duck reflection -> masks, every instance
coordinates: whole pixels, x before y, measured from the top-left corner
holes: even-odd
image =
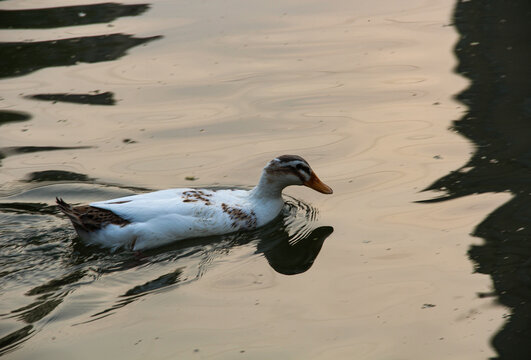
[[[511,310],[511,315],[492,340],[492,344],[501,359],[531,359],[531,228],[529,224],[531,217],[531,197],[529,189],[531,178],[531,69],[528,62],[531,57],[531,43],[528,36],[531,32],[531,3],[527,0],[501,1],[472,1],[458,0],[454,14],[454,23],[461,36],[454,50],[459,60],[457,72],[471,80],[470,87],[458,95],[458,99],[468,106],[468,110],[461,119],[455,122],[454,129],[476,143],[476,151],[466,165],[442,178],[430,186],[429,190],[445,191],[448,195],[432,201],[441,201],[484,192],[510,192],[513,196],[511,200],[490,214],[474,231],[474,235],[484,239],[484,244],[471,246],[469,256],[475,262],[477,272],[491,275],[496,299]]]
[[[311,268],[321,249],[325,240],[332,234],[333,228],[329,226],[316,226],[317,211],[312,207],[302,202],[289,198],[279,218],[267,226],[250,232],[241,232],[227,235],[178,241],[171,245],[141,253],[126,253],[110,254],[97,248],[88,247],[76,239],[69,253],[54,261],[60,261],[69,269],[67,273],[29,290],[24,294],[33,299],[31,303],[0,316],[15,319],[26,324],[21,328],[0,339],[0,354],[13,350],[27,340],[46,320],[71,293],[83,286],[99,286],[98,282],[104,279],[111,279],[119,284],[130,283],[128,290],[116,289],[115,300],[102,309],[90,307],[84,312],[93,313],[88,318],[82,315],[80,323],[95,321],[109,315],[145,296],[163,291],[171,290],[198,280],[210,269],[228,261],[236,261],[240,258],[233,253],[245,250],[249,256],[263,257],[276,272],[286,275],[294,275],[303,273]],[[2,204],[0,211],[20,213],[24,208],[18,202],[16,206],[9,204]],[[33,256],[49,256],[51,262],[56,255],[42,252]],[[42,214],[50,214],[50,208],[42,203]],[[33,203],[29,208],[31,213],[38,213],[37,204]],[[113,291],[106,287],[106,292]]]
[[[333,228],[329,226],[313,226],[317,211],[312,207],[294,199],[290,199],[277,220],[265,227],[249,232],[243,232],[213,237],[178,241],[173,245],[148,251],[139,256],[129,257],[122,263],[109,268],[100,268],[101,273],[111,273],[117,271],[124,271],[141,266],[151,266],[162,263],[167,264],[174,264],[171,271],[133,286],[120,296],[120,300],[111,307],[93,315],[95,319],[105,316],[145,295],[156,292],[174,285],[181,285],[200,279],[207,271],[218,263],[227,261],[231,257],[231,253],[242,247],[253,247],[255,255],[265,258],[268,263],[278,274],[291,275],[301,274],[311,268],[321,249],[325,240],[332,234]],[[76,261],[84,262],[83,256]],[[86,247],[81,243],[77,244],[81,247]]]
[[[310,269],[321,249],[326,238],[333,232],[333,228],[329,226],[322,226],[312,230],[299,239],[292,239],[286,231],[279,232],[276,238],[271,241],[260,241],[257,245],[257,252],[262,253],[269,264],[276,272],[286,275],[294,275],[302,273]]]

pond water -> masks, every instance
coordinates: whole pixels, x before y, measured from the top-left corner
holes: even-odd
[[[0,354],[10,359],[104,358],[263,359],[447,359],[527,358],[531,352],[528,301],[531,297],[529,230],[529,124],[529,45],[522,34],[529,30],[531,7],[525,1],[499,2],[420,0],[407,1],[287,1],[276,3],[237,0],[104,3],[10,0],[0,2],[1,66],[0,76]],[[321,179],[335,190],[329,197],[298,186],[285,189],[287,203],[279,219],[256,231],[180,242],[141,254],[108,252],[82,244],[67,219],[54,205],[56,195],[77,204],[170,187],[253,187],[267,161],[281,154],[298,154],[307,159]]]

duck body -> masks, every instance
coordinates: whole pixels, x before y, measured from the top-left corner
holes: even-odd
[[[251,190],[240,190],[230,189],[218,190],[183,188],[163,190],[77,206],[72,206],[60,199],[56,200],[61,211],[69,217],[81,239],[86,243],[114,250],[122,248],[138,251],[165,245],[178,240],[194,237],[200,237],[223,234],[243,230],[251,230],[271,222],[280,212],[284,204],[281,193],[283,188],[289,185],[305,185],[325,193],[332,193],[331,189],[320,181],[313,173],[304,159],[293,155],[285,155],[271,161],[264,169],[258,185]]]
[[[240,230],[252,230],[269,222],[277,216],[283,205],[282,199],[256,199],[250,195],[251,191],[239,190],[216,190],[183,188],[164,190],[88,204],[92,207],[110,211],[130,223],[128,224],[110,224],[96,231],[78,231],[81,238],[88,243],[111,248],[128,248],[134,250],[142,250],[164,245],[175,241],[191,237],[201,237],[232,232]]]

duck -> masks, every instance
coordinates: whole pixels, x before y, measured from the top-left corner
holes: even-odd
[[[291,185],[303,185],[324,194],[332,194],[333,190],[319,179],[306,160],[297,155],[281,155],[268,162],[263,169],[257,185],[250,190],[232,189],[209,189],[179,188],[162,190],[91,203],[87,205],[72,206],[59,197],[55,200],[60,211],[69,218],[80,239],[85,243],[114,251],[121,249],[140,251],[158,247],[183,239],[219,235],[240,231],[252,230],[266,225],[278,216],[284,205],[282,194],[283,189]]]

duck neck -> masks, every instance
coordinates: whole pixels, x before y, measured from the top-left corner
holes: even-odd
[[[264,169],[258,183],[251,191],[250,195],[252,198],[256,198],[274,200],[282,200],[282,191],[286,186],[285,184],[274,181]]]

